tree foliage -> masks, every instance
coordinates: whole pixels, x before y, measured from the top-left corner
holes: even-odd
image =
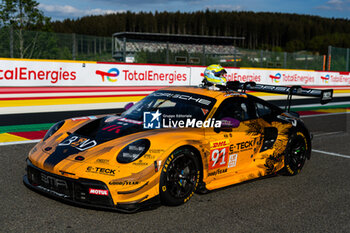
[[[338,46],[345,44],[337,37],[328,37],[328,35],[339,34],[345,41],[346,35],[350,35],[350,20],[344,19],[325,18],[314,16],[293,14],[273,13],[238,12],[220,11],[211,11],[207,10],[189,13],[175,12],[143,12],[135,13],[130,11],[123,13],[95,16],[88,16],[73,20],[69,19],[53,22],[53,28],[55,32],[86,34],[100,36],[110,36],[114,33],[127,31],[132,32],[164,33],[179,34],[205,35],[216,36],[245,36],[244,42],[238,42],[237,46],[253,49],[271,49],[275,47],[279,47],[290,52],[301,50],[310,50],[317,52],[324,53],[325,45],[318,38],[323,36],[328,38],[329,45]]]
[[[34,36],[25,32],[31,30],[48,30],[50,23],[50,18],[44,16],[42,12],[38,8],[39,3],[33,0],[2,0],[0,6],[0,25],[4,28],[11,28],[11,33],[15,32],[18,40],[16,40],[16,48],[18,49],[20,58],[25,58],[23,57],[31,58],[38,48],[38,42],[41,37],[37,32]],[[44,39],[50,39],[48,38],[41,38]]]

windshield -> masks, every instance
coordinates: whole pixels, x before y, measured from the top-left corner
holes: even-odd
[[[206,96],[182,92],[168,91],[156,91],[151,94],[138,102],[133,106],[122,114],[121,116],[130,119],[141,121],[143,121],[144,112],[154,112],[158,110],[162,115],[164,117],[174,118],[179,119],[194,118],[198,120],[204,120],[217,100]]]

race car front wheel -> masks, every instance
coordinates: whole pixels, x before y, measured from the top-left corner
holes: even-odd
[[[292,176],[298,174],[301,170],[305,163],[308,149],[307,146],[307,140],[305,136],[302,132],[298,132],[290,138],[289,145],[286,152],[285,161],[284,174]]]
[[[199,163],[193,151],[187,148],[181,148],[174,151],[167,159],[164,165],[161,173],[160,182],[160,197],[163,204],[170,205],[179,205],[188,201],[193,195],[198,185],[200,176],[200,168]]]

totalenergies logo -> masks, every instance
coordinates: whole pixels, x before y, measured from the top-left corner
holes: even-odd
[[[329,82],[330,76],[329,74],[328,74],[323,77],[322,75],[321,78],[324,83],[328,83]]]
[[[100,71],[101,70],[96,70],[96,74],[99,75],[101,75],[103,83],[105,81],[105,77],[109,82],[116,82],[117,80],[118,75],[119,77],[120,71],[116,68],[111,68],[108,72]]]
[[[275,76],[271,75],[268,77],[270,77],[272,82],[279,83],[279,82],[281,78],[281,74],[279,73],[278,72]]]

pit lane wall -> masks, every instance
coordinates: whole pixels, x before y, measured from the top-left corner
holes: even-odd
[[[0,114],[52,111],[71,111],[77,109],[89,109],[118,108],[123,107],[125,103],[139,100],[153,91],[165,86],[178,86],[199,85],[203,78],[204,66],[164,65],[116,63],[77,61],[38,60],[18,59],[0,59]],[[298,85],[325,88],[336,88],[335,94],[350,95],[350,72],[328,72],[309,70],[291,70],[247,68],[227,68],[227,80],[231,81],[236,80],[243,82],[250,81],[267,84],[278,85]]]

